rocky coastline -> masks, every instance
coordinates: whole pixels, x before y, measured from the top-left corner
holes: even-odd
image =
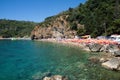
[[[81,39],[62,39],[58,40],[54,39],[43,39],[39,40],[36,41],[43,41],[57,43],[67,45],[80,47],[82,49],[86,51],[95,52],[103,52],[101,53],[102,55],[102,56],[98,58],[92,58],[92,56],[89,60],[93,61],[96,60],[102,64],[100,65],[108,69],[115,70],[119,71],[120,69],[120,44],[119,44],[116,42],[112,41],[110,42],[106,41],[106,40],[101,43],[99,41],[101,40],[96,40],[92,39],[88,40],[89,39],[82,40],[84,39],[79,40]],[[116,66],[116,67],[113,66],[117,65]]]
[[[51,39],[40,39],[35,41],[39,41],[50,42],[54,43],[66,45],[80,47],[78,48],[82,49],[86,51],[93,52],[101,52],[99,53],[103,56],[96,56],[98,57],[93,56],[88,59],[90,61],[94,63],[100,63],[102,67],[103,67],[109,70],[120,71],[120,44],[117,43],[117,42],[106,40],[108,41],[104,40],[102,41],[104,42],[100,42],[100,40],[92,39],[53,39],[49,38]],[[45,80],[57,80],[58,77],[60,80],[70,80],[67,78],[65,78],[60,75],[59,76],[54,75],[50,77],[46,76],[42,79]],[[53,79],[54,77],[55,76],[55,79]]]

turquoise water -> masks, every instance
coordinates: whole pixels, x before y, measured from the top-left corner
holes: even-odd
[[[105,69],[99,66],[101,65],[89,62],[88,59],[91,55],[97,55],[95,54],[89,53],[81,50],[78,48],[73,47],[65,46],[61,44],[56,44],[44,42],[28,41],[17,41],[5,40],[1,40],[0,43],[0,80],[37,80],[38,78],[42,79],[45,75],[56,75],[54,74],[64,75],[68,76],[70,80],[120,80],[120,72],[116,72]]]

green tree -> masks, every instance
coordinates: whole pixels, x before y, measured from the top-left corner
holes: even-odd
[[[0,36],[7,37],[23,37],[27,35],[29,36],[30,35],[32,30],[33,30],[34,27],[37,23],[26,21],[20,21],[12,20],[0,19]]]

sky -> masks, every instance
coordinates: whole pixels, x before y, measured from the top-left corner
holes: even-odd
[[[68,8],[73,8],[77,7],[80,3],[83,3],[87,0],[0,0],[0,19],[4,19],[17,20],[32,21],[36,22],[40,22],[45,21],[43,20],[47,17],[56,15],[61,12],[70,9]]]

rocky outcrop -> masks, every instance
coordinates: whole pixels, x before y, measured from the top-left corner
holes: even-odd
[[[104,52],[111,53],[111,55],[116,56],[120,56],[120,48],[118,46],[120,45],[114,44],[105,44],[103,45],[95,43],[88,43],[90,44],[85,43],[87,44],[83,43],[85,44],[81,45],[84,49],[85,50],[93,52]]]
[[[113,53],[120,50],[118,46],[119,45],[110,44],[108,45],[106,45],[106,47],[105,51],[110,53],[115,54]]]
[[[87,46],[89,47],[90,51],[95,52],[100,52],[100,50],[103,46],[99,44],[95,43],[91,43]]]
[[[100,57],[99,62],[103,63],[109,61],[111,59],[107,58],[101,58]]]
[[[119,56],[120,58],[120,50],[116,50],[118,51],[115,51],[113,55],[117,57]]]
[[[40,39],[45,38],[43,39],[48,38],[74,38],[75,34],[76,36],[76,31],[75,30],[71,30],[70,27],[70,23],[67,21],[68,15],[61,15],[63,16],[59,16],[53,19],[54,20],[49,20],[49,19],[44,21],[44,22],[40,24],[37,26],[35,26],[35,27],[31,33],[32,39],[34,37],[36,39]],[[78,26],[79,29],[80,27],[83,28],[84,26],[77,23],[76,23]]]
[[[116,57],[114,58],[113,58],[106,62],[102,63],[102,66],[108,69],[115,70],[120,70],[120,58]]]
[[[100,62],[103,67],[111,70],[116,70],[116,71],[120,70],[120,50],[118,45],[114,44],[107,44],[103,45],[94,43],[89,43],[91,44],[86,44],[84,48],[87,47],[88,50],[88,47],[90,51],[95,52],[103,52],[107,54],[108,55],[101,57],[103,58],[93,56],[87,59],[90,61],[94,63],[96,63]]]

